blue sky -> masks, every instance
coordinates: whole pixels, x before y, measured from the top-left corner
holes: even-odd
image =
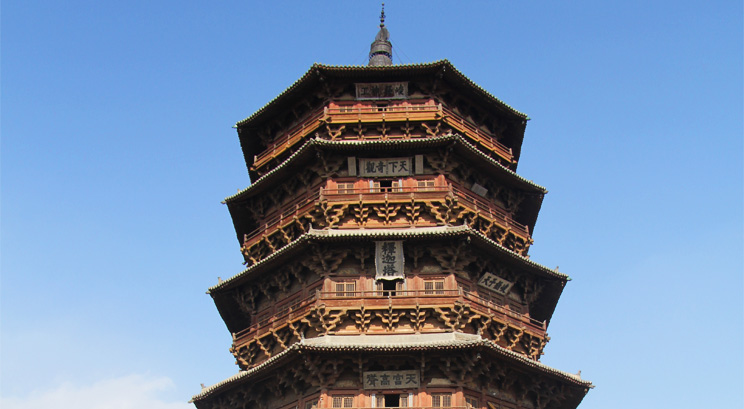
[[[7,0],[2,3],[2,119],[0,335],[0,406],[7,408],[76,407],[183,408],[202,383],[213,384],[238,371],[229,352],[230,336],[205,291],[209,286],[242,270],[242,260],[223,198],[250,184],[233,124],[251,114],[298,79],[314,63],[363,65],[378,25],[379,3],[369,2],[137,1],[128,2]],[[405,2],[388,0],[386,11],[397,63],[429,62],[445,58],[482,87],[530,117],[518,172],[549,189],[535,231],[531,259],[572,276],[548,330],[552,338],[542,362],[562,370],[576,372],[596,383],[580,408],[742,407],[743,369],[742,110],[742,4],[738,1]]]

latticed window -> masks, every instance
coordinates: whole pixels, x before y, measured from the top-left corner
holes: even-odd
[[[447,408],[451,407],[451,403],[452,399],[450,393],[436,393],[432,395],[432,407],[436,407]]]
[[[466,396],[465,398],[466,404],[466,408],[469,409],[478,409],[480,406],[477,398],[473,397]]]
[[[427,295],[444,295],[444,280],[424,280],[424,293]]]
[[[356,282],[350,281],[345,282],[341,282],[335,283],[336,297],[353,297],[357,294],[355,293],[356,289]]]
[[[392,191],[396,192],[400,192],[404,190],[402,188],[403,184],[401,180],[395,180],[391,182]]]
[[[430,190],[434,189],[435,185],[435,181],[433,180],[417,180],[417,188],[420,190]]]
[[[332,397],[332,408],[349,408],[353,407],[353,395],[337,395]]]
[[[337,183],[337,189],[339,194],[348,194],[353,193],[354,189],[354,183],[352,182],[340,182],[342,183]]]

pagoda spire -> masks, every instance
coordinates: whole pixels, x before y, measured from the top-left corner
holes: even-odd
[[[389,39],[389,33],[385,25],[385,20],[384,3],[382,3],[382,9],[380,17],[380,29],[371,45],[370,50],[368,66],[388,66],[392,65],[392,45]]]

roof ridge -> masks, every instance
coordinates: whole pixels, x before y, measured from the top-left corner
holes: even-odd
[[[479,150],[459,133],[454,133],[428,138],[411,139],[399,140],[365,140],[331,141],[317,137],[313,137],[309,139],[285,160],[275,168],[263,175],[257,180],[237,193],[223,199],[222,203],[226,203],[234,200],[254,188],[254,186],[259,185],[271,175],[277,172],[290,164],[292,158],[296,157],[305,152],[308,147],[314,144],[332,146],[343,146],[384,144],[388,145],[393,144],[407,144],[434,143],[454,139],[460,141],[467,148],[487,161],[497,166],[520,181],[528,184],[540,190],[544,193],[547,193],[547,189],[531,180],[527,179],[503,165],[494,159]]]
[[[504,254],[554,277],[569,281],[570,276],[535,262],[510,250],[467,225],[463,224],[455,226],[413,227],[396,230],[390,229],[332,229],[320,230],[311,228],[308,232],[304,233],[298,238],[275,251],[265,258],[248,267],[242,271],[209,288],[207,294],[223,288],[232,282],[248,274],[252,271],[281,256],[291,249],[306,241],[317,239],[340,237],[371,237],[388,235],[393,236],[408,236],[440,234],[470,234],[493,246],[498,249]]]
[[[399,65],[379,66],[337,65],[328,65],[316,62],[298,79],[283,91],[248,117],[236,123],[235,126],[239,127],[254,119],[259,116],[264,112],[272,105],[293,91],[312,74],[317,73],[321,70],[347,70],[370,71],[392,71],[410,68],[414,68],[435,67],[439,65],[451,68],[459,79],[466,81],[464,82],[487,98],[492,100],[517,116],[521,117],[525,120],[529,119],[527,115],[517,110],[481,87],[462,73],[448,59],[441,59],[433,62],[425,63],[397,64]]]
[[[411,344],[401,343],[397,345],[375,344],[338,345],[330,344],[321,344],[313,345],[306,342],[298,342],[293,344],[288,348],[253,368],[238,373],[202,390],[199,394],[193,396],[189,403],[203,399],[227,385],[238,381],[270,366],[283,357],[297,350],[321,351],[346,350],[363,350],[382,351],[399,348],[410,348]],[[456,338],[450,341],[437,341],[416,343],[415,347],[426,348],[448,347],[453,348],[486,347],[506,358],[515,360],[523,365],[538,369],[576,383],[585,387],[591,388],[595,387],[590,381],[582,379],[580,376],[557,369],[502,347],[490,340],[480,337],[480,339],[460,339]]]

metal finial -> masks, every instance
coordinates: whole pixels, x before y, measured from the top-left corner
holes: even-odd
[[[370,47],[369,62],[368,66],[387,66],[392,65],[392,45],[389,40],[389,33],[384,24],[385,20],[384,3],[382,3],[382,8],[380,16],[380,29]]]

